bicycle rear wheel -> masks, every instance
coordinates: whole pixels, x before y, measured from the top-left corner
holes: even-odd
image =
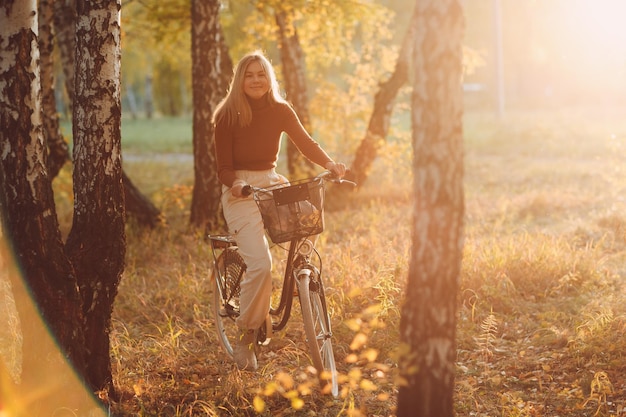
[[[239,315],[240,307],[239,299],[240,295],[240,284],[242,276],[246,269],[245,262],[239,253],[236,248],[227,248],[221,253],[217,259],[211,282],[214,296],[213,308],[217,333],[220,344],[227,354],[232,358],[233,356],[233,348],[241,332],[235,322]]]
[[[333,396],[337,397],[339,392],[338,387],[338,377],[331,339],[332,333],[330,319],[327,310],[323,287],[315,272],[305,269],[300,272],[297,279],[298,291],[302,312],[303,324],[312,361],[319,374],[321,384],[324,385],[324,389],[329,389]]]

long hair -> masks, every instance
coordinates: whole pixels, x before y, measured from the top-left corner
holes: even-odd
[[[255,61],[259,62],[263,69],[268,80],[270,88],[266,98],[270,104],[278,102],[287,102],[281,95],[275,72],[270,62],[261,51],[257,50],[246,54],[238,63],[234,69],[234,73],[226,96],[218,105],[213,115],[213,122],[217,123],[223,120],[229,125],[238,125],[243,127],[249,125],[252,119],[252,111],[243,89],[244,79],[246,70],[251,63]]]

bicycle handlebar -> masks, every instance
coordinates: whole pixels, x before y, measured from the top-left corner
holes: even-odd
[[[330,171],[324,171],[315,178],[321,178],[327,181],[333,182],[333,183],[341,185],[349,185],[356,188],[357,184],[355,182],[348,180],[344,178],[340,178],[336,177],[334,173]]]
[[[325,171],[313,178],[318,179],[318,178],[341,185],[348,185],[355,188],[357,184],[354,182],[343,178],[339,178],[335,177],[333,173],[329,171]],[[241,192],[242,196],[246,197],[252,194],[257,188],[248,184],[243,187]]]

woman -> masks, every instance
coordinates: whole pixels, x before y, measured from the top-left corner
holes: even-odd
[[[240,304],[240,315],[236,322],[242,333],[240,339],[234,348],[234,358],[239,369],[256,370],[257,362],[254,350],[256,331],[264,322],[269,311],[272,286],[271,281],[271,256],[260,213],[253,199],[242,195],[242,188],[247,184],[258,187],[265,187],[286,182],[286,178],[275,171],[280,148],[281,134],[285,132],[306,158],[342,178],[347,167],[341,163],[335,163],[304,129],[292,107],[281,97],[273,66],[261,52],[257,51],[244,56],[237,65],[227,95],[218,106],[213,117],[215,125],[215,144],[219,179],[222,184],[222,202],[224,215],[230,232],[235,235],[240,253],[248,266],[241,283]]]

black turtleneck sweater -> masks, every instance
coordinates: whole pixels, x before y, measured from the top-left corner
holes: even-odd
[[[231,187],[236,177],[235,170],[266,170],[276,167],[280,146],[281,133],[285,132],[303,155],[313,162],[323,167],[332,160],[321,147],[314,141],[301,124],[294,110],[287,103],[276,103],[270,104],[265,97],[259,100],[248,99],[252,109],[252,120],[250,125],[243,127],[236,125],[227,125],[224,118],[216,124],[215,137],[215,145],[219,180],[227,186]]]

